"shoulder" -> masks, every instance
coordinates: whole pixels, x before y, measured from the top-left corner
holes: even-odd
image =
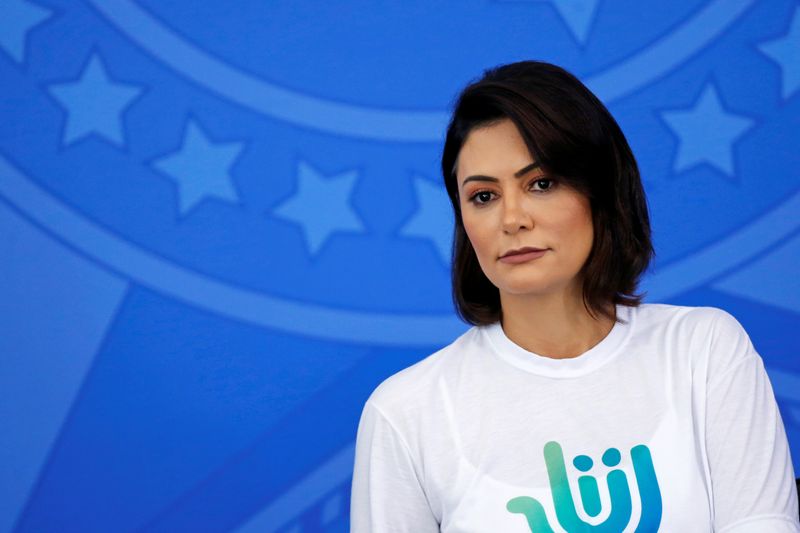
[[[642,304],[636,315],[638,331],[678,358],[689,358],[692,368],[710,376],[721,374],[744,360],[758,355],[745,329],[736,317],[726,310],[711,306],[685,306],[665,304]]]
[[[655,303],[646,303],[640,305],[637,311],[637,321],[642,328],[655,325],[661,325],[672,329],[674,333],[689,334],[698,333],[707,336],[729,335],[734,332],[743,331],[743,327],[735,317],[726,310],[711,306],[692,306]]]
[[[458,368],[473,346],[481,328],[472,327],[451,343],[412,365],[401,370],[385,379],[373,390],[366,403],[376,408],[385,416],[393,418],[391,415],[412,410],[417,406],[423,407],[430,404],[432,397],[437,394],[441,381]]]
[[[690,322],[695,322],[704,320],[714,315],[719,309],[713,307],[680,305],[661,303],[641,303],[637,309],[637,315],[640,319],[651,320],[686,320]]]

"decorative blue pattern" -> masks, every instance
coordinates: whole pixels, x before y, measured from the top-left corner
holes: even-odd
[[[272,210],[275,216],[294,222],[302,227],[310,253],[315,254],[332,234],[338,231],[357,233],[365,233],[363,224],[351,206],[349,200],[358,177],[357,171],[349,171],[333,176],[323,176],[307,162],[299,161],[297,178],[298,186],[297,193]]]
[[[6,0],[0,11],[3,15],[0,19],[0,47],[8,53],[16,62],[20,63],[24,62],[26,37],[29,31],[50,16],[50,11],[39,6],[22,0]]]
[[[499,0],[509,2],[517,2],[521,1],[526,2],[547,2],[557,11],[570,31],[578,42],[584,44],[587,40],[591,24],[594,19],[599,0],[572,0],[568,1],[554,0]]]
[[[710,83],[704,88],[702,93],[691,109],[683,111],[674,111],[664,112],[662,116],[679,138],[679,145],[677,158],[674,168],[675,174],[680,173],[698,163],[707,163],[716,167],[727,175],[734,175],[733,143],[753,126],[753,120],[728,112],[724,109],[714,84]]]
[[[527,58],[551,60],[575,72],[609,105],[635,149],[652,211],[657,260],[643,284],[648,301],[720,306],[741,320],[766,362],[796,460],[800,455],[800,342],[792,334],[800,319],[800,289],[795,272],[800,255],[800,176],[791,146],[800,114],[800,4],[795,0],[682,0],[650,6],[627,0],[508,0],[452,6],[411,1],[396,6],[349,2],[303,6],[244,0],[236,3],[141,0],[6,0],[0,4],[0,228],[2,239],[0,340],[0,405],[21,407],[5,414],[0,463],[16,475],[0,485],[0,531],[218,531],[347,532],[353,441],[363,401],[382,379],[440,348],[468,329],[451,310],[449,276],[452,216],[437,163],[449,109],[456,91],[491,65]]]
[[[413,181],[416,197],[417,207],[414,214],[400,230],[400,235],[426,239],[431,243],[441,259],[443,264],[449,267],[452,246],[453,220],[452,208],[444,188],[423,177],[415,176]]]
[[[759,47],[761,51],[776,62],[782,73],[782,97],[787,99],[794,95],[800,86],[800,55],[798,51],[800,47],[800,6],[796,6],[789,27],[785,35],[777,39],[762,43]]]
[[[65,109],[67,116],[63,140],[63,145],[68,145],[85,136],[94,133],[119,146],[126,147],[123,135],[122,117],[124,110],[143,92],[139,87],[114,82],[108,75],[99,55],[92,55],[79,80],[73,82],[50,85],[51,93]]]
[[[198,123],[189,118],[179,150],[154,160],[153,166],[174,180],[178,188],[179,212],[184,215],[205,198],[211,198],[238,204],[239,200],[231,175],[232,169],[244,147],[244,143],[238,142],[217,143],[210,140]]]

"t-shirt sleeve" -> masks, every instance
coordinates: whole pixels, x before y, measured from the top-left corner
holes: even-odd
[[[771,384],[760,356],[755,350],[747,333],[733,316],[723,311],[716,319],[712,328],[711,356],[727,363],[716,367],[717,372],[709,375],[707,384],[706,442],[714,501],[714,531],[718,533],[800,533],[797,492],[787,437]]]
[[[357,432],[354,471],[352,484],[350,516],[352,533],[439,533],[440,528],[425,495],[419,475],[406,442],[379,409],[368,401],[363,409]]]

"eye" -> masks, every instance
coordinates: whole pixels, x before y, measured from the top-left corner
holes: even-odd
[[[542,188],[543,189],[538,189],[538,192],[547,192],[551,190],[555,187],[555,180],[552,178],[541,177],[531,182],[531,189],[536,190],[534,187],[535,184],[543,184],[547,185]]]
[[[556,178],[540,177],[530,182],[529,189],[540,194],[549,193],[556,185]],[[473,193],[468,199],[468,201],[479,207],[484,206],[491,202],[494,199],[495,193],[489,190],[480,190]],[[542,188],[535,188],[536,183]]]
[[[492,198],[493,192],[488,190],[481,190],[476,192],[470,196],[469,201],[478,206],[486,205]]]

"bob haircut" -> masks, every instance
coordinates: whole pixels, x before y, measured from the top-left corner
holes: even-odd
[[[485,70],[482,78],[469,84],[458,96],[447,130],[441,161],[442,174],[455,217],[452,257],[452,296],[459,316],[471,325],[486,325],[502,319],[499,291],[483,273],[474,250],[466,234],[461,215],[457,178],[457,158],[471,130],[509,119],[516,125],[532,156],[540,165],[545,174],[556,177],[565,185],[573,188],[589,199],[592,213],[594,238],[590,254],[578,275],[583,281],[582,291],[584,306],[593,318],[599,314],[612,319],[611,303],[637,307],[644,296],[634,294],[641,276],[646,270],[655,254],[651,241],[648,208],[637,164],[625,137],[617,123],[600,100],[573,75],[558,66],[538,61],[521,61]]]

